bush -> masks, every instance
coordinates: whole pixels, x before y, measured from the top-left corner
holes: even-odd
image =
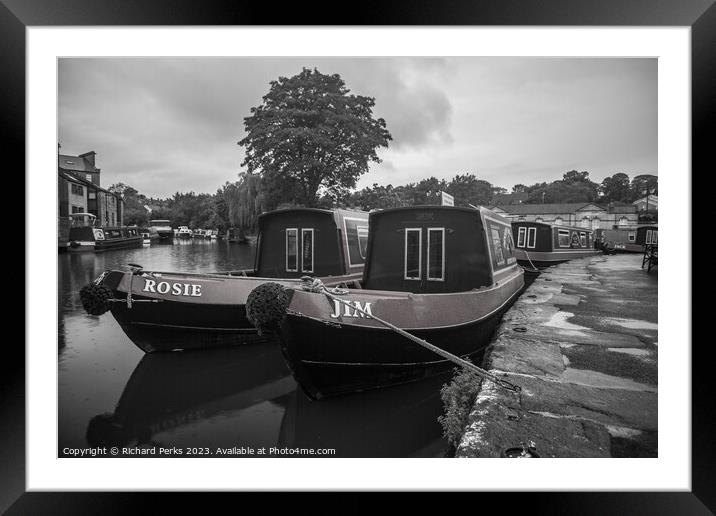
[[[453,447],[457,447],[464,431],[469,415],[482,383],[481,377],[466,369],[455,369],[455,374],[452,380],[441,387],[441,396],[445,414],[437,418],[443,429],[443,435]]]

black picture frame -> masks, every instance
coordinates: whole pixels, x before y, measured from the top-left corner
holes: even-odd
[[[17,181],[25,169],[25,28],[32,26],[143,25],[436,25],[663,26],[690,26],[692,31],[692,170],[709,171],[716,106],[716,11],[713,0],[601,0],[523,0],[436,2],[421,0],[394,2],[381,5],[368,2],[354,5],[351,14],[340,13],[333,2],[296,3],[279,7],[254,2],[167,0],[122,1],[100,0],[0,0],[0,62],[2,73],[0,102],[6,172],[12,170]],[[692,492],[588,493],[479,493],[456,496],[456,500],[474,504],[487,507],[497,504],[534,513],[625,514],[707,514],[716,511],[714,425],[714,389],[711,383],[710,339],[706,338],[692,345]],[[25,351],[14,338],[7,338],[2,360],[0,419],[0,508],[10,514],[109,514],[145,513],[148,502],[159,503],[166,514],[173,506],[185,508],[206,507],[202,499],[208,492],[191,496],[175,493],[138,494],[120,493],[25,493]],[[341,512],[361,512],[380,503],[373,494],[362,498],[354,492],[341,498]],[[271,503],[274,509],[292,509],[295,501],[270,493],[256,494],[254,503]],[[233,493],[212,498],[212,504],[236,503]],[[405,506],[425,504],[421,494],[403,502]],[[315,502],[324,506],[329,502],[323,496]],[[670,343],[688,349],[690,342]],[[300,501],[314,501],[313,495],[304,495]],[[692,249],[686,256],[697,258]],[[12,303],[24,309],[24,302]],[[25,276],[38,272],[25,270]],[[32,193],[25,191],[26,201]],[[710,307],[701,305],[702,312]]]

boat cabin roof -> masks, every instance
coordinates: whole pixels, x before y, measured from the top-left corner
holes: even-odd
[[[362,272],[368,236],[368,213],[354,210],[307,208],[287,208],[264,213],[258,217],[258,236],[255,268],[259,276],[268,277],[300,277],[305,275],[318,276],[336,276]]]
[[[511,226],[507,219],[483,207],[474,208],[443,206],[418,206],[378,210],[370,213],[370,233],[365,270],[363,276],[364,288],[419,293],[436,293],[459,292],[492,285],[501,277],[517,268]]]

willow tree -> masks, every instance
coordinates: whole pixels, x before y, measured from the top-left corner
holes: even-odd
[[[381,161],[376,152],[379,147],[386,147],[392,138],[383,119],[373,117],[374,98],[352,94],[338,74],[328,75],[304,68],[300,73],[290,78],[282,77],[270,83],[270,89],[260,106],[251,108],[251,115],[244,119],[247,136],[238,143],[246,148],[246,156],[242,165],[247,167],[249,172],[261,174],[267,198],[267,208],[272,208],[281,203],[290,202],[307,206],[317,206],[320,191],[337,198],[348,189],[354,188],[359,177],[368,171],[369,163]]]
[[[258,217],[264,210],[264,197],[261,184],[261,179],[258,175],[242,173],[238,182],[225,184],[223,188],[222,194],[226,208],[226,216],[230,226],[239,228],[247,232],[254,232],[257,228],[257,223]]]

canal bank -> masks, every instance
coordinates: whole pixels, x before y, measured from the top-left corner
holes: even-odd
[[[657,345],[657,273],[641,269],[641,254],[623,254],[612,256],[598,256],[570,261],[545,270],[504,316],[484,360],[484,368],[522,387],[521,393],[509,392],[484,380],[470,412],[464,432],[456,451],[456,457],[499,457],[504,450],[534,441],[539,457],[657,457]]]

